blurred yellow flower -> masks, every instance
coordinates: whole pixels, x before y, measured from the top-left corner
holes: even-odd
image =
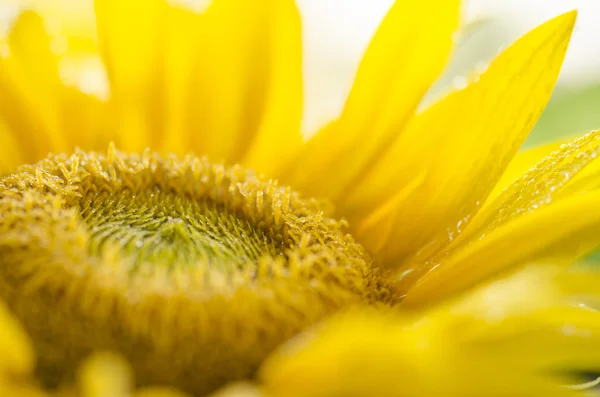
[[[600,151],[600,132],[592,132],[575,140],[516,153],[550,98],[575,22],[575,11],[561,15],[532,30],[500,54],[486,70],[420,113],[416,107],[445,66],[459,25],[459,0],[396,1],[383,21],[366,52],[341,115],[305,143],[300,133],[302,112],[301,21],[293,0],[216,0],[204,9],[164,0],[95,0],[96,35],[89,33],[92,21],[66,6],[62,0],[18,12],[0,43],[0,248],[0,345],[0,387],[12,396],[58,395],[163,397],[184,395],[259,396],[581,395],[582,374],[600,370],[600,318],[597,312],[599,275],[591,269],[571,267],[600,244],[600,165],[594,160]]]

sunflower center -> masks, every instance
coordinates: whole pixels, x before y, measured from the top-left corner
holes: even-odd
[[[289,189],[240,167],[225,167],[197,157],[164,157],[150,152],[126,155],[110,149],[107,155],[84,153],[52,156],[34,165],[23,166],[14,174],[0,179],[0,296],[23,322],[37,350],[39,380],[51,388],[69,380],[82,359],[95,350],[113,350],[125,356],[134,368],[138,384],[167,384],[201,396],[232,380],[250,378],[263,359],[281,343],[339,309],[359,302],[390,301],[389,289],[360,246],[344,231],[345,223],[328,217],[326,209],[316,200],[304,199]]]
[[[205,199],[196,200],[190,197],[179,196],[171,192],[165,192],[156,187],[154,189],[133,193],[129,191],[114,191],[98,197],[91,191],[80,201],[80,212],[88,227],[91,238],[90,245],[90,254],[101,256],[108,249],[118,246],[131,261],[132,271],[140,270],[145,266],[161,265],[171,269],[188,266],[227,267],[242,267],[255,263],[263,255],[276,256],[282,252],[283,247],[261,230],[254,228],[250,222],[242,219],[224,206]]]

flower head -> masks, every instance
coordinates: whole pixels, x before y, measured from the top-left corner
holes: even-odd
[[[174,388],[199,396],[215,392],[220,396],[453,395],[575,395],[583,392],[568,386],[585,381],[581,373],[600,370],[596,279],[594,271],[570,267],[599,244],[600,214],[596,157],[600,148],[600,133],[594,131],[573,141],[516,154],[550,97],[576,20],[574,11],[557,17],[524,35],[463,88],[451,92],[422,112],[417,107],[444,67],[459,26],[459,1],[396,1],[368,47],[342,114],[305,143],[301,137],[302,97],[300,16],[292,0],[216,1],[205,9],[191,9],[162,0],[95,0],[98,43],[55,29],[40,14],[30,10],[19,13],[0,46],[0,293],[0,346],[8,346],[0,362],[0,383],[16,395],[62,392],[93,396],[135,395],[178,396]]]

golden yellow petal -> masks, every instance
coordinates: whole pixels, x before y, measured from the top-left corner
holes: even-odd
[[[544,158],[560,148],[562,144],[568,143],[568,140],[560,140],[551,142],[525,150],[516,154],[507,167],[499,181],[497,182],[489,196],[488,201],[497,196],[507,187],[524,174],[533,166]]]
[[[28,375],[33,370],[35,358],[33,349],[30,342],[21,325],[8,310],[4,304],[0,302],[0,379],[6,374],[19,376]]]
[[[598,273],[590,268],[573,273],[573,268],[566,269],[560,266],[528,266],[504,279],[494,281],[434,309],[430,314],[463,325],[463,331],[455,338],[477,341],[478,354],[494,356],[510,365],[513,370],[541,371],[558,373],[562,371],[595,371],[600,365],[600,357],[589,352],[597,350],[600,343],[600,312],[585,305],[590,292],[588,279],[598,279]],[[599,298],[596,287],[591,294],[595,299]],[[521,357],[516,361],[511,357]]]
[[[253,77],[263,81],[267,86],[263,112],[253,142],[241,163],[260,172],[273,175],[284,162],[297,151],[303,141],[300,131],[303,106],[303,100],[301,26],[300,16],[293,0],[269,0],[270,24],[267,38],[269,47],[266,62],[267,73],[262,79],[258,76]]]
[[[0,114],[12,131],[17,142],[16,151],[20,140],[23,150],[22,162],[36,162],[51,152],[71,151],[76,147],[90,149],[104,147],[115,137],[107,135],[110,130],[103,97],[106,90],[105,74],[89,31],[95,28],[94,22],[87,17],[82,17],[87,25],[85,38],[79,28],[75,34],[69,22],[66,28],[60,24],[66,19],[75,23],[73,15],[61,15],[68,12],[63,0],[51,0],[47,2],[27,2],[27,6],[33,6],[40,14],[27,10],[18,15],[9,33],[4,56],[0,56],[0,67],[2,71],[0,82],[1,101]],[[82,12],[86,9],[77,3],[70,12]],[[94,9],[88,3],[89,13]]]
[[[67,149],[66,139],[60,127],[59,110],[61,87],[58,72],[58,58],[51,50],[50,36],[46,32],[43,19],[36,13],[26,10],[17,17],[9,34],[7,43],[0,43],[3,47],[0,56],[0,116],[15,135],[15,139],[28,148],[24,153],[27,161],[36,161],[44,157],[49,151],[63,151]]]
[[[353,87],[340,118],[331,127],[321,131],[307,143],[283,177],[284,181],[302,190],[310,196],[337,199],[349,186],[386,148],[400,133],[426,91],[442,70],[452,47],[452,35],[458,26],[459,0],[439,1],[397,1],[386,16],[374,37],[359,68]]]
[[[438,254],[428,259],[429,265],[422,266],[418,261],[404,271],[404,278],[400,282],[400,289],[408,289],[413,282],[421,277],[433,266],[445,266],[448,261],[453,262],[452,255],[460,257],[461,251],[466,250],[481,246],[480,240],[489,238],[498,229],[504,227],[504,233],[510,234],[512,229],[511,223],[521,217],[538,211],[544,207],[553,205],[575,194],[580,194],[598,187],[600,180],[599,170],[600,164],[595,160],[600,149],[600,132],[592,132],[582,137],[561,145],[554,151],[536,164],[527,172],[517,179],[500,194],[490,199],[461,234],[451,244]],[[554,254],[560,256],[562,261],[580,256],[596,246],[596,241],[591,231],[586,231],[581,240],[567,234],[561,238],[561,242],[557,247]],[[524,164],[533,156],[555,147],[551,144],[526,154],[521,160]],[[536,234],[543,234],[544,230],[533,225],[532,231]],[[514,247],[519,250],[523,244],[527,245],[529,238]],[[478,266],[484,273],[489,261]],[[514,168],[519,168],[521,164],[516,164]],[[507,259],[503,256],[497,260]]]
[[[588,252],[598,244],[597,233],[600,228],[600,192],[592,192],[566,198],[554,204],[517,218],[511,222],[487,235],[483,236],[446,257],[419,267],[414,268],[412,273],[407,273],[406,278],[414,277],[420,280],[409,289],[402,304],[408,307],[419,306],[437,301],[451,294],[471,286],[486,278],[494,276],[516,265],[540,258],[551,257],[553,262],[558,263],[564,260],[572,260]]]
[[[1,0],[0,5],[10,4],[19,7],[32,9],[51,20],[50,24],[53,30],[57,30],[66,36],[68,43],[67,52],[85,52],[89,53],[97,50],[95,41],[96,29],[94,12],[91,0]],[[62,48],[64,43],[62,36],[58,43]]]
[[[268,396],[463,396],[467,395],[524,396],[542,395],[577,396],[579,392],[563,386],[582,381],[567,371],[575,369],[597,370],[600,366],[596,352],[600,341],[599,312],[568,308],[569,299],[581,290],[575,285],[568,294],[563,291],[559,274],[554,267],[534,266],[504,279],[493,282],[429,310],[406,313],[381,310],[357,310],[337,316],[309,332],[296,338],[269,358],[259,372]],[[587,366],[579,366],[575,358],[581,359]]]
[[[100,47],[104,60],[111,85],[112,112],[116,122],[115,128],[121,147],[128,151],[141,150],[146,146],[156,146],[163,126],[162,120],[160,87],[162,60],[163,38],[166,25],[163,21],[167,6],[165,0],[95,0],[96,17]]]
[[[534,124],[549,99],[564,57],[576,16],[576,12],[570,12],[545,23],[524,36],[496,58],[485,73],[480,76],[469,86],[446,97],[415,118],[392,147],[345,199],[345,208],[351,219],[365,216],[376,209],[380,202],[402,188],[417,173],[426,173],[424,184],[399,205],[398,223],[379,255],[386,261],[405,258],[415,255],[419,258],[426,257],[446,245],[469,220],[486,198]]]
[[[587,372],[596,372],[600,366],[600,357],[589,352],[600,350],[600,312],[586,307],[565,306],[554,307],[536,314],[533,324],[514,323],[510,325],[514,332],[509,339],[496,339],[481,352],[485,354],[504,356],[504,360],[508,361],[510,356],[522,356],[527,358],[522,362],[515,364],[515,368],[525,365],[549,371],[559,371],[568,368],[574,371]]]
[[[260,76],[264,74],[265,51],[264,44],[257,41],[264,33],[267,24],[264,7],[247,2],[238,2],[231,0],[214,1],[205,13],[199,16],[193,38],[189,42],[192,62],[186,95],[186,114],[185,126],[188,134],[186,143],[197,153],[206,155],[214,162],[235,162],[250,143],[252,133],[256,128],[255,111],[260,111],[265,96],[264,89],[251,78],[255,74]]]
[[[112,129],[111,109],[106,101],[91,93],[89,94],[84,92],[77,87],[71,86],[63,86],[60,114],[61,120],[61,126],[67,139],[69,151],[75,150],[77,148],[91,150],[102,150],[107,147],[110,142],[114,142],[117,138]],[[93,74],[98,73],[98,70],[91,70],[81,70],[74,73]]]
[[[0,175],[8,172],[12,169],[23,163],[25,156],[21,145],[17,138],[18,134],[13,133],[4,122],[0,121]]]
[[[600,161],[594,161],[579,172],[574,174],[573,176],[560,192],[559,190],[558,197],[565,197],[571,195],[594,190],[600,187]],[[589,155],[595,156],[597,154],[591,150],[585,153],[583,152],[578,155],[582,157]]]
[[[269,396],[302,397],[306,396],[317,397],[346,396],[350,397],[445,396],[485,395],[502,396],[577,396],[575,392],[562,387],[557,379],[517,368],[505,360],[503,352],[486,355],[479,354],[477,347],[462,344],[454,340],[454,333],[461,331],[460,327],[445,327],[445,323],[423,318],[423,323],[413,322],[387,314],[373,312],[354,314],[332,320],[315,333],[313,341],[293,341],[299,345],[271,357],[263,367],[261,375]],[[520,360],[520,355],[514,354],[509,356],[512,362]]]
[[[193,44],[191,76],[188,82],[187,110],[188,116],[186,121],[191,140],[189,144],[197,153],[206,155],[215,162],[242,162],[249,164],[261,171],[269,171],[284,159],[301,142],[299,128],[302,99],[301,88],[301,67],[300,22],[293,0],[265,0],[258,2],[244,2],[233,0],[221,0],[213,3],[202,17]],[[277,148],[277,155],[265,151]]]
[[[378,210],[361,219],[355,229],[362,237],[362,244],[369,246],[373,252],[377,252],[381,249],[388,239],[394,228],[398,220],[398,204],[402,201],[423,183],[424,178],[424,174],[420,174],[413,179],[403,190],[401,190],[378,208]]]
[[[132,371],[128,364],[119,356],[111,353],[97,353],[86,360],[79,371],[78,378],[78,384],[80,391],[81,397],[129,397],[133,386]]]
[[[189,108],[188,104],[189,96],[189,84],[194,61],[194,49],[198,28],[203,22],[202,16],[179,7],[168,7],[164,18],[168,26],[165,33],[166,37],[165,58],[165,104],[165,133],[160,144],[165,152],[186,153],[189,149],[191,139],[197,139],[197,137],[192,137],[188,130],[189,126],[187,125]]]
[[[595,162],[596,157],[600,154],[600,132],[592,132],[584,136],[563,144],[556,150],[541,160],[532,168],[512,183],[500,194],[496,197],[491,199],[448,249],[464,244],[470,240],[480,238],[483,234],[488,234],[503,225],[514,220],[519,217],[535,211],[540,208],[551,204],[564,195],[565,188],[570,188],[571,193],[581,193],[570,186],[574,178]],[[542,151],[549,147],[541,147]]]
[[[561,277],[560,286],[565,294],[581,294],[580,299],[587,301],[600,298],[598,286],[600,283],[600,272],[596,271],[600,268],[600,263],[594,260],[589,261],[584,261],[576,267],[574,271],[567,272]]]

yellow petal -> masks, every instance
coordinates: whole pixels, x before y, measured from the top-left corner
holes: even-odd
[[[560,140],[531,148],[518,153],[511,161],[507,167],[499,181],[495,185],[493,190],[490,194],[488,200],[497,196],[507,187],[524,174],[538,162],[555,151],[559,149],[562,144],[568,143],[568,140]]]
[[[6,374],[14,376],[18,376],[29,375],[34,366],[34,352],[30,342],[21,325],[15,317],[14,318],[3,303],[0,303],[0,379]]]
[[[111,353],[104,352],[95,354],[86,360],[80,369],[78,375],[78,382],[82,397],[104,397],[108,396],[115,397],[129,397],[133,386],[132,373],[131,368],[121,357]]]
[[[10,4],[19,7],[26,7],[35,11],[44,16],[45,19],[49,20],[53,30],[59,31],[66,36],[68,43],[68,47],[65,51],[86,52],[93,52],[97,50],[95,42],[96,28],[93,8],[90,0],[79,1],[65,0],[1,0],[0,5]],[[57,43],[59,47],[63,47],[64,41],[62,36]]]
[[[190,146],[198,153],[206,155],[214,161],[243,162],[256,168],[260,171],[269,171],[266,162],[275,167],[300,141],[299,127],[302,98],[301,92],[300,33],[300,22],[293,0],[264,0],[257,2],[221,0],[213,3],[202,17],[202,23],[198,25],[197,39],[194,43],[193,65],[188,88],[186,125],[191,135]],[[278,153],[267,155],[265,151],[275,149]],[[249,149],[248,157],[243,158]]]
[[[565,197],[571,195],[594,190],[600,188],[600,161],[594,161],[579,172],[574,174],[574,175],[559,193],[559,197]],[[598,154],[592,151],[578,154],[582,157],[588,155],[596,156],[594,155]],[[595,134],[598,134],[596,130]]]
[[[432,303],[469,287],[484,279],[495,276],[513,267],[536,259],[550,257],[553,262],[570,261],[585,254],[598,245],[597,233],[600,228],[600,191],[565,198],[551,206],[545,207],[521,217],[457,250],[447,257],[435,262],[426,264],[424,269],[418,267],[404,277],[420,279],[408,291],[402,304],[407,307],[414,307]],[[404,284],[411,285],[412,281]]]
[[[15,22],[8,38],[7,56],[0,60],[1,75],[0,80],[0,115],[13,132],[15,140],[24,148],[22,162],[34,162],[44,157],[50,152],[72,151],[76,147],[87,149],[105,148],[110,138],[102,139],[108,129],[104,103],[99,96],[101,91],[90,92],[91,84],[103,83],[104,71],[98,56],[92,52],[96,47],[85,46],[79,48],[72,32],[56,28],[55,20],[62,21],[60,13],[46,11],[53,6],[65,5],[59,1],[45,4],[37,3],[45,12],[39,15],[31,11],[22,12]]]
[[[414,111],[425,92],[442,71],[452,46],[452,35],[458,24],[459,0],[441,1],[396,1],[377,31],[361,63],[351,92],[339,120],[330,128],[324,129],[308,142],[283,176],[284,181],[312,196],[335,200],[398,135]]]
[[[572,371],[587,372],[595,372],[600,366],[600,359],[598,355],[590,354],[590,350],[594,351],[600,348],[600,312],[584,306],[580,307],[563,305],[559,307],[554,307],[543,312],[535,314],[534,323],[524,327],[522,322],[511,325],[515,332],[510,340],[496,340],[485,349],[484,354],[498,354],[503,351],[505,355],[509,354],[527,357],[527,365],[548,371],[559,371],[569,367]]]
[[[464,396],[469,395],[526,396],[541,395],[578,396],[578,392],[563,385],[581,382],[570,371],[582,368],[593,371],[600,367],[597,351],[600,345],[600,313],[568,306],[569,300],[587,289],[575,281],[567,293],[563,288],[562,273],[554,266],[532,266],[503,279],[479,286],[474,290],[427,310],[408,313],[380,310],[355,310],[339,315],[293,340],[266,360],[259,373],[268,396]],[[575,358],[586,364],[580,366]]]
[[[528,33],[496,58],[485,72],[466,88],[452,93],[416,117],[390,149],[345,198],[344,211],[352,219],[360,218],[377,209],[380,202],[402,188],[417,173],[425,172],[427,176],[424,184],[399,205],[398,222],[386,245],[379,254],[384,260],[403,259],[416,254],[420,258],[426,257],[447,244],[458,230],[464,227],[490,192],[543,110],[550,96],[561,66],[577,14],[571,12],[555,18]]]
[[[576,296],[583,305],[590,305],[593,307],[598,307],[597,304],[600,303],[600,296],[598,286],[600,283],[600,272],[597,272],[600,268],[599,264],[595,261],[583,262],[570,271],[563,274],[560,279],[560,287],[563,294],[568,295]]]
[[[466,242],[474,238],[479,238],[484,234],[488,234],[506,223],[551,204],[562,196],[563,191],[577,175],[593,162],[600,153],[600,132],[592,132],[582,137],[561,145],[558,149],[543,159],[527,172],[511,184],[499,195],[486,204],[464,231],[452,244],[448,249]]]
[[[187,95],[186,128],[189,132],[187,144],[197,153],[207,155],[213,162],[235,162],[250,142],[252,130],[256,128],[256,120],[250,119],[257,114],[249,111],[250,100],[254,100],[259,111],[264,99],[264,93],[258,85],[253,86],[257,89],[254,93],[250,88],[255,81],[250,78],[253,74],[264,76],[265,49],[262,42],[258,41],[264,33],[266,22],[264,2],[257,6],[248,2],[238,2],[231,0],[213,2],[199,21],[192,45],[192,66]]]
[[[600,312],[580,303],[589,286],[588,278],[597,279],[598,273],[592,269],[572,273],[572,268],[566,270],[559,266],[537,265],[530,266],[507,277],[481,286],[455,300],[451,300],[429,312],[429,316],[443,318],[450,324],[459,324],[464,329],[455,338],[468,341],[476,341],[476,347],[482,356],[495,356],[504,361],[515,371],[527,370],[532,371],[593,371],[600,366],[600,357],[589,352],[596,350],[600,344]],[[595,288],[593,294],[597,299],[599,290]],[[511,360],[512,356],[519,356],[520,360]]]
[[[538,395],[551,396],[576,396],[575,392],[562,388],[559,376],[551,377],[537,374],[529,368],[520,368],[513,363],[519,360],[520,354],[504,355],[502,351],[487,355],[480,354],[478,349],[456,340],[456,333],[461,331],[460,327],[450,327],[444,322],[424,315],[411,321],[388,313],[368,312],[364,313],[353,313],[335,318],[316,331],[309,340],[294,340],[292,345],[268,359],[260,372],[268,395],[276,397],[310,396],[315,397],[346,396],[350,397],[375,396],[387,397],[406,396],[464,396],[468,395],[527,396]]]
[[[165,65],[165,115],[166,121],[165,133],[161,142],[163,152],[185,153],[189,150],[191,137],[186,124],[188,108],[188,88],[193,65],[194,47],[192,43],[196,42],[197,26],[203,23],[202,16],[179,7],[168,7],[165,17],[168,28],[166,32]]]
[[[58,57],[51,52],[51,38],[45,30],[43,18],[31,11],[25,11],[18,16],[8,36],[8,44],[1,50],[5,52],[0,55],[0,116],[15,135],[15,138],[27,147],[25,160],[30,162],[39,160],[52,151],[64,151],[67,147],[66,139],[60,127],[59,110],[61,84],[58,73]]]
[[[63,87],[60,113],[61,119],[61,125],[68,142],[68,147],[67,152],[71,152],[76,148],[80,148],[86,150],[91,150],[104,151],[110,142],[115,140],[115,136],[109,133],[112,127],[110,113],[111,110],[108,105],[104,100],[93,94],[89,94],[81,91],[78,87],[67,86]],[[89,73],[93,74],[99,72],[96,70],[80,70],[78,73],[84,74]]]
[[[292,0],[268,0],[272,3],[269,8],[270,14],[270,23],[268,36],[269,44],[267,63],[267,75],[263,84],[267,84],[267,89],[263,111],[256,134],[250,147],[242,162],[249,167],[260,172],[273,175],[283,162],[293,154],[303,142],[300,130],[302,115],[303,100],[301,28],[300,16]]]
[[[370,247],[375,251],[379,251],[389,237],[389,235],[393,230],[397,221],[398,203],[402,201],[423,183],[424,178],[424,174],[420,174],[402,190],[392,197],[385,203],[378,208],[378,210],[361,220],[359,224],[355,228],[362,237],[361,243]]]
[[[165,0],[95,0],[96,19],[100,46],[111,85],[112,110],[117,122],[116,128],[120,146],[128,151],[142,149],[148,145],[154,146],[158,144],[160,133],[163,127],[162,114],[160,110],[162,96],[160,94],[163,40],[165,25],[162,21],[167,6]]]
[[[4,174],[23,163],[25,156],[23,152],[23,148],[17,138],[18,134],[13,133],[4,122],[0,121],[0,175]]]
[[[600,151],[600,132],[595,131],[573,141],[562,144],[514,181],[499,194],[489,199],[473,220],[457,238],[441,252],[428,260],[432,263],[443,262],[445,257],[453,254],[472,242],[481,239],[506,224],[510,229],[510,222],[520,217],[536,211],[567,197],[595,189],[600,185],[600,162],[595,160]],[[557,144],[551,144],[525,154],[522,163],[552,148]],[[407,285],[429,269],[417,266],[409,278],[402,281],[402,285]],[[518,168],[521,164],[516,164],[513,168]],[[594,245],[593,239],[590,244]]]

